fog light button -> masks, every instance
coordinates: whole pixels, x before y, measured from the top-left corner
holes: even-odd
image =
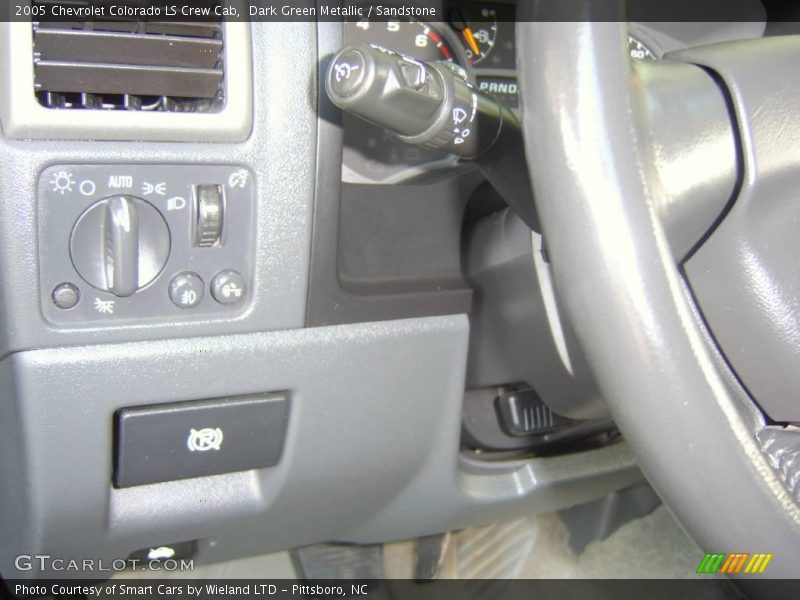
[[[195,273],[189,272],[183,272],[175,276],[172,280],[169,287],[169,294],[170,298],[175,305],[181,308],[192,308],[198,305],[204,296],[204,283],[201,277]]]

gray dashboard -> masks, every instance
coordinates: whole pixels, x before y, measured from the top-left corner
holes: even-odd
[[[318,71],[343,42],[341,23],[250,23],[251,84],[240,91],[251,99],[253,126],[245,140],[141,141],[133,113],[119,116],[121,136],[129,122],[130,139],[99,141],[47,134],[21,139],[4,130],[0,142],[0,193],[5,217],[0,221],[0,455],[0,570],[4,577],[45,577],[53,572],[15,570],[13,558],[20,553],[119,560],[148,547],[193,542],[199,563],[325,541],[378,542],[416,536],[578,504],[638,482],[642,475],[622,441],[572,454],[541,456],[519,453],[507,460],[486,461],[462,443],[462,408],[467,387],[487,389],[545,375],[516,369],[479,369],[469,362],[482,303],[474,297],[475,280],[462,263],[464,231],[498,208],[476,171],[443,157],[433,169],[418,168],[412,178],[347,179],[351,165],[340,115],[320,92]],[[115,487],[114,417],[120,409],[278,393],[287,400],[285,439],[279,462],[273,466],[128,487]],[[117,174],[130,176],[137,193],[165,181],[170,192],[151,191],[147,200],[167,215],[173,241],[187,239],[191,214],[169,209],[199,183],[228,186],[226,201],[242,205],[225,225],[229,251],[174,249],[153,284],[111,313],[98,309],[94,299],[111,300],[86,284],[69,251],[71,225],[95,201],[115,190],[82,188],[83,181],[105,182]],[[545,338],[532,349],[541,365],[564,364],[550,329],[559,319],[546,265],[537,259],[542,240],[516,235],[512,271],[533,295],[522,313]],[[207,294],[197,308],[182,308],[169,299],[169,282],[183,271],[197,272],[207,284],[224,269],[242,273],[247,297],[228,307]],[[631,26],[663,53],[687,45],[763,34],[763,24]],[[87,303],[69,314],[51,304],[54,286],[74,281]],[[588,374],[582,372],[580,409],[592,418],[605,416]],[[514,78],[507,63],[476,71],[476,77]],[[250,186],[233,188],[230,177],[243,168]],[[5,32],[26,25],[4,23]]]

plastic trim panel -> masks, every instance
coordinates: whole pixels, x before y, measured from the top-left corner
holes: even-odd
[[[370,542],[402,538],[568,506],[595,498],[638,481],[640,473],[624,444],[572,456],[486,464],[459,455],[460,421],[469,326],[465,315],[278,332],[32,351],[15,354],[0,363],[0,389],[5,392],[0,417],[0,481],[15,482],[0,491],[0,572],[12,578],[14,554],[45,553],[60,557],[94,557],[108,562],[142,548],[198,539],[198,563],[332,540]],[[292,404],[283,457],[277,467],[120,489],[111,488],[112,414],[121,407],[271,391],[286,390]],[[28,571],[19,576],[40,577],[48,573]]]
[[[200,336],[295,328],[304,326],[313,204],[317,119],[313,96],[309,93],[316,73],[316,27],[314,23],[261,22],[246,24],[252,31],[253,56],[270,56],[253,64],[255,95],[261,99],[253,108],[254,128],[248,139],[240,143],[104,142],[0,139],[0,195],[7,218],[0,221],[0,356],[33,348]],[[39,245],[55,242],[39,238],[36,191],[39,175],[51,164],[122,164],[123,165],[234,164],[251,169],[255,185],[254,240],[251,261],[253,272],[251,304],[245,314],[210,318],[198,316],[181,322],[129,324],[110,327],[56,328],[46,322],[39,307]]]

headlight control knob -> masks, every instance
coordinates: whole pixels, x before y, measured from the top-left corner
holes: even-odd
[[[120,297],[130,296],[153,281],[164,268],[170,253],[170,234],[168,226],[160,212],[152,205],[143,199],[126,195],[103,198],[92,205],[81,215],[73,228],[70,241],[70,252],[73,264],[80,275],[87,283],[99,290],[110,292]]]

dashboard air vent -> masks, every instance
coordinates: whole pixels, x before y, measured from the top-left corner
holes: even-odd
[[[117,109],[140,111],[219,112],[225,103],[224,90],[223,30],[221,22],[165,22],[121,20],[70,22],[33,22],[35,92],[39,102],[46,107],[62,109]],[[47,4],[48,0],[34,0],[39,4]]]

